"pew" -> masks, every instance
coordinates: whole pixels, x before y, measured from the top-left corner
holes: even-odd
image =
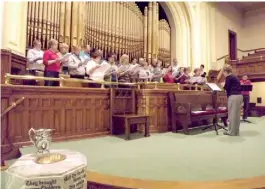
[[[194,94],[190,93],[189,95],[180,94],[176,92],[169,92],[170,105],[171,109],[171,113],[172,131],[177,133],[178,126],[182,126],[185,134],[189,134],[189,127],[192,123],[194,121],[212,120],[213,125],[214,125],[216,129],[217,119],[220,117],[226,126],[227,111],[226,108],[221,107],[225,102],[223,95],[213,95],[212,92],[205,92],[200,94],[202,95]]]

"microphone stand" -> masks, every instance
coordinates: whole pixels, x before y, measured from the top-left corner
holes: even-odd
[[[18,147],[14,146],[12,142],[10,142],[9,135],[9,127],[7,123],[6,132],[4,130],[3,133],[5,133],[5,140],[7,140],[7,143],[9,150],[5,152],[4,153],[2,149],[1,156],[2,156],[1,161],[1,166],[4,166],[4,162],[11,159],[18,158],[22,155],[21,154]],[[3,112],[1,115],[1,119],[2,118],[8,113],[12,110],[23,101],[24,101],[25,97],[21,97],[21,98],[14,102],[5,110]]]

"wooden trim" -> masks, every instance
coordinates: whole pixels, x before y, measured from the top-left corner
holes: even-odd
[[[236,179],[220,181],[215,181],[195,182],[191,181],[191,182],[186,181],[180,182],[182,181],[159,181],[145,180],[129,178],[114,176],[88,171],[87,173],[87,177],[88,189],[95,189],[99,188],[104,189],[128,189],[132,188],[134,189],[138,188],[159,189],[193,189],[197,188],[210,189],[244,189],[265,188],[265,176],[261,176],[257,177],[242,179]],[[1,166],[1,171],[4,171],[8,169],[8,166]]]
[[[194,189],[198,188],[209,189],[248,189],[261,188],[265,187],[265,176],[256,177],[243,179],[236,179],[220,181],[204,181],[206,182],[200,181],[197,182],[193,181],[182,181],[184,182],[178,181],[160,181],[144,180],[131,178],[127,178],[102,174],[94,172],[88,171],[87,179],[88,181],[88,188],[101,188],[123,189],[127,188],[127,189],[131,188],[135,189],[136,188],[160,189]],[[94,187],[95,183],[99,186],[98,187]]]

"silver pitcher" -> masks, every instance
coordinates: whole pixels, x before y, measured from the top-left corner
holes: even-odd
[[[54,129],[40,129],[36,130],[32,128],[31,128],[28,133],[29,135],[30,141],[34,144],[37,149],[37,153],[38,155],[46,153],[49,153],[49,149],[51,141],[51,134],[53,130]]]

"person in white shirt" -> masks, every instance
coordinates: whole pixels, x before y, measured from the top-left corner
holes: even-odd
[[[178,72],[179,68],[178,62],[177,58],[174,58],[173,61],[172,67],[173,73],[176,72]]]
[[[153,76],[153,74],[150,69],[147,62],[144,62],[144,66],[140,68],[139,75],[139,81],[145,82],[150,81],[152,80]]]
[[[43,71],[44,70],[43,57],[43,51],[41,49],[41,42],[39,40],[35,40],[33,43],[33,49],[30,49],[27,53],[27,65],[28,71],[30,75],[36,75],[36,71],[39,70]]]
[[[81,48],[77,46],[73,46],[73,52],[71,56],[69,57],[68,61],[68,65],[69,73],[71,78],[84,79],[86,71],[86,64],[83,62],[82,61],[80,57],[80,52]]]
[[[96,75],[92,73],[97,69],[100,68],[101,54],[99,50],[93,49],[91,53],[91,58],[93,58],[89,61],[87,63],[86,68],[86,72],[88,76],[89,74],[89,79],[95,81],[102,81],[104,77],[104,75],[102,78],[102,75]],[[95,84],[94,86],[93,84],[93,87],[97,87],[99,86]]]
[[[194,76],[190,78],[189,83],[193,84],[197,84],[201,85],[206,83],[206,79],[199,74],[201,74],[201,70],[198,68],[197,67],[194,71]]]
[[[107,74],[106,72],[105,79],[105,80],[112,81],[112,82],[116,82],[117,80],[117,73],[118,67],[115,63],[115,54],[113,53],[108,53],[107,56],[107,61],[111,66],[111,70],[110,68]]]

